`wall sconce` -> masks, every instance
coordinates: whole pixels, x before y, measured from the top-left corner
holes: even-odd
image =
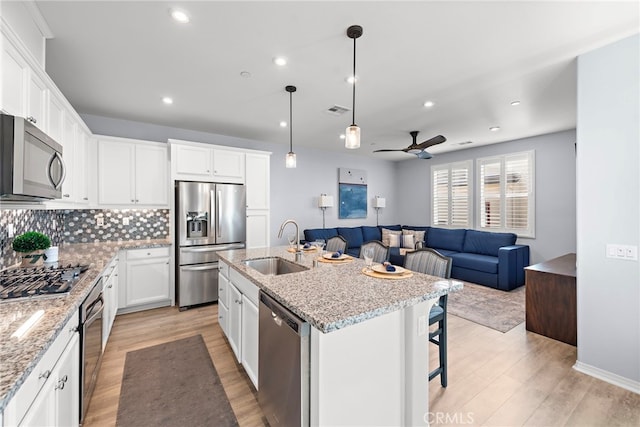
[[[326,208],[335,206],[334,205],[333,198],[333,196],[328,196],[324,193],[320,195],[318,202],[318,206],[321,210],[322,208],[323,220],[323,228],[327,228],[325,226],[325,212]]]
[[[376,224],[378,227],[379,223],[378,219],[379,211],[380,209],[386,207],[386,199],[382,197],[376,196],[375,197],[373,201],[373,206],[376,210]]]

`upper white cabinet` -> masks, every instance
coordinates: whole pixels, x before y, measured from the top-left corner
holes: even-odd
[[[48,96],[49,92],[47,87],[43,80],[36,74],[30,71],[29,75],[27,97],[28,100],[26,108],[26,118],[40,128],[41,130],[46,131],[46,111],[48,100]]]
[[[98,137],[98,205],[146,205],[167,207],[168,203],[168,192],[169,186],[168,175],[167,152],[166,144],[110,137]]]
[[[261,210],[270,209],[270,154],[246,153],[246,183],[247,187],[246,192],[247,209],[259,209]]]
[[[63,159],[65,162],[65,167],[66,171],[65,175],[65,179],[62,186],[62,201],[69,202],[76,202],[76,195],[74,186],[77,179],[81,179],[81,177],[76,177],[76,160],[75,162],[77,125],[71,116],[67,114],[63,114],[63,130],[62,139],[58,140],[63,146]]]
[[[171,147],[172,180],[236,183],[245,183],[245,150],[222,148],[208,144],[190,142],[174,140],[169,140]]]

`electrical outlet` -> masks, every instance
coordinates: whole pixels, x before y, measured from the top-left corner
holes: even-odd
[[[99,227],[104,227],[104,217],[97,217],[96,220],[96,225]]]
[[[123,225],[128,226],[129,224],[129,219],[128,217],[124,217],[122,220]]]
[[[8,238],[13,238],[14,236],[14,225],[12,224],[8,224],[6,230],[7,228],[7,232]]]
[[[634,261],[638,259],[638,246],[633,245],[606,244],[606,256],[609,258],[630,260]]]

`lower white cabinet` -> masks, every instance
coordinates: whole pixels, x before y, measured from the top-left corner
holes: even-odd
[[[80,351],[79,347],[78,316],[77,311],[71,319],[63,328],[58,336],[6,407],[3,416],[3,426],[32,426],[36,427],[45,426],[79,426],[79,410],[80,388],[79,377],[80,371],[79,364]]]
[[[242,365],[255,387],[258,388],[258,336],[259,330],[258,299],[259,291],[258,287],[236,271],[229,268],[225,263],[219,262],[219,283],[222,296],[218,300],[219,319],[220,325],[228,340],[229,344],[237,359]],[[225,270],[229,277],[224,274]]]
[[[170,282],[170,258],[169,247],[160,247],[145,249],[133,249],[121,251],[119,256],[120,260],[118,282],[119,287],[118,294],[119,301],[118,310],[119,314],[171,305]]]
[[[104,300],[103,329],[103,340],[102,347],[105,348],[118,310],[119,301],[118,294],[118,257],[116,256],[108,265],[103,274],[103,296]]]

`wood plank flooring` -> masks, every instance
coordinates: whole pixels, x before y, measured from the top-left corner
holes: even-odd
[[[449,316],[449,386],[444,390],[437,378],[430,382],[430,411],[428,418],[432,425],[542,426],[640,426],[640,396],[583,374],[571,369],[577,356],[575,347],[526,331],[523,323],[505,334],[454,316]],[[175,306],[118,316],[109,340],[96,387],[85,422],[84,427],[115,426],[122,374],[126,352],[202,333],[240,426],[263,426],[267,425],[258,405],[256,391],[243,369],[236,361],[217,322],[217,304],[179,312]],[[432,346],[430,363],[433,368],[437,363],[437,349]]]

